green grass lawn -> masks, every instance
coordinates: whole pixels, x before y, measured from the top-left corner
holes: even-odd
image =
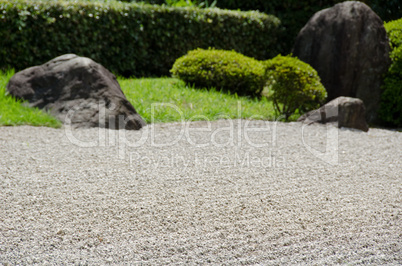
[[[259,100],[245,97],[239,97],[214,90],[198,89],[186,86],[181,80],[170,78],[144,78],[142,79],[119,79],[119,82],[127,98],[133,105],[141,116],[145,119],[147,123],[157,122],[161,122],[209,120],[242,118],[270,120],[274,119],[274,113],[273,104],[264,97]]]
[[[263,97],[260,99],[252,99],[245,97],[239,97],[214,90],[198,89],[186,86],[182,81],[172,78],[152,78],[132,79],[118,78],[121,87],[127,98],[133,105],[147,123],[153,123],[183,121],[230,119],[242,118],[244,119],[273,120],[275,116],[272,102]],[[59,127],[62,125],[57,120],[47,113],[35,108],[31,108],[21,102],[6,94],[5,87],[14,72],[10,71],[8,72],[0,72],[0,126],[28,125],[37,126]]]
[[[31,108],[21,102],[6,94],[5,88],[7,83],[14,73],[14,71],[0,72],[0,126],[11,126],[22,125],[43,126],[52,127],[56,128],[61,127],[61,123],[56,119],[52,116],[41,110],[37,108]]]

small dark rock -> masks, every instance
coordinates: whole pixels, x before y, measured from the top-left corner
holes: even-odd
[[[325,105],[316,110],[311,111],[305,114],[298,119],[299,122],[310,123],[337,123],[337,127],[342,127],[358,129],[367,132],[369,128],[366,122],[365,115],[365,108],[364,104],[362,100],[356,98],[346,97],[338,97]]]

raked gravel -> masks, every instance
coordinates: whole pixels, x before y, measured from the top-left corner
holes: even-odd
[[[371,128],[369,133],[320,125],[305,126],[300,123],[280,123],[260,121],[221,120],[214,122],[171,123],[150,125],[139,131],[117,131],[93,128],[75,130],[25,126],[0,128],[0,265],[51,264],[245,264],[374,264],[402,265],[402,207],[401,200],[402,178],[402,132]]]

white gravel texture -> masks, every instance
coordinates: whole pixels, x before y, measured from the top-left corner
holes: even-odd
[[[74,130],[24,126],[0,128],[0,264],[10,265],[43,264],[257,264],[265,265],[280,264],[377,264],[402,265],[402,251],[401,193],[402,185],[402,132],[370,128],[369,133],[320,125],[305,126],[300,123],[280,123],[260,121],[221,120],[214,122],[171,123],[150,125],[139,131],[117,131],[94,128]]]

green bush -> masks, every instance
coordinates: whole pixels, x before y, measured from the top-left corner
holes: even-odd
[[[271,60],[266,61],[266,79],[275,108],[278,113],[285,115],[286,121],[297,110],[301,113],[318,108],[325,100],[327,96],[326,90],[320,81],[320,79],[316,71],[311,66],[292,56],[283,56],[279,55]]]
[[[402,125],[402,19],[401,19],[384,24],[390,41],[391,51],[390,55],[392,63],[385,76],[382,88],[381,102],[380,106],[379,115],[386,125],[401,127]]]
[[[169,75],[169,70],[176,59],[192,49],[214,47],[218,49],[233,50],[258,59],[267,59],[276,55],[280,49],[278,38],[282,29],[279,21],[276,17],[257,12],[241,12],[215,9],[181,8],[134,3],[126,3],[111,1],[104,3],[100,2],[68,1],[0,0],[0,69],[12,68],[19,70],[43,63],[62,54],[73,53],[91,58],[102,64],[114,73],[125,76],[158,76]]]
[[[241,95],[249,95],[256,96],[260,95],[265,83],[264,71],[264,67],[262,62],[235,52],[236,51],[229,51],[210,49],[206,50],[202,49],[197,49],[190,52],[186,55],[176,60],[171,70],[172,75],[184,81],[188,84],[194,85],[197,87],[203,87],[220,89]]]

